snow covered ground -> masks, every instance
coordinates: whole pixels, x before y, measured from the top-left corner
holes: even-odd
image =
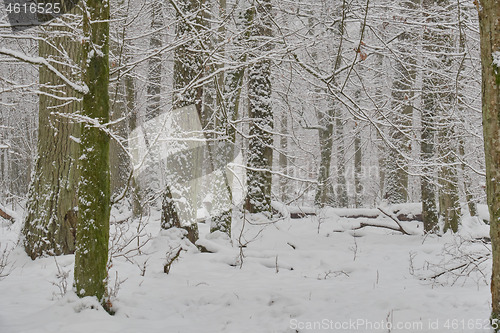
[[[0,333],[69,332],[169,332],[260,332],[489,332],[490,295],[488,286],[490,274],[489,243],[469,240],[488,236],[488,227],[475,218],[465,217],[459,235],[422,236],[420,222],[402,222],[403,227],[415,234],[410,236],[386,229],[369,227],[351,231],[362,222],[375,222],[368,218],[353,219],[337,216],[334,210],[326,209],[318,215],[300,219],[286,218],[273,223],[257,218],[235,225],[232,242],[221,235],[208,235],[209,225],[200,224],[200,244],[212,253],[201,252],[194,246],[181,238],[181,230],[159,231],[159,214],[144,221],[140,239],[131,238],[137,232],[138,222],[112,225],[113,234],[123,236],[115,242],[114,248],[130,239],[132,243],[115,254],[109,283],[116,295],[111,298],[115,316],[108,315],[93,298],[79,299],[72,290],[74,256],[49,257],[31,261],[20,246],[15,247],[8,257],[8,276],[0,280]],[[21,223],[1,222],[0,227],[1,248],[14,247],[18,237]],[[176,254],[181,249],[179,258],[171,264],[169,275],[163,272],[167,258]],[[379,217],[376,222],[380,224],[391,224],[391,219]],[[142,243],[141,253],[132,250]],[[115,281],[123,281],[116,290]],[[450,273],[438,274],[456,267]],[[425,279],[437,275],[437,279]]]

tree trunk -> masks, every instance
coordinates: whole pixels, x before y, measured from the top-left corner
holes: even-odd
[[[28,193],[27,212],[23,229],[25,251],[33,259],[45,254],[52,255],[70,254],[75,251],[76,214],[77,198],[77,165],[79,147],[76,141],[79,136],[79,126],[69,119],[63,116],[54,114],[56,112],[70,116],[79,111],[82,105],[79,94],[67,85],[52,72],[42,65],[39,70],[39,80],[40,86],[39,103],[38,152],[33,179]],[[82,48],[81,43],[74,36],[75,22],[68,21],[68,26],[53,26],[49,24],[44,26],[39,44],[39,56],[49,60],[55,68],[68,77],[76,81],[80,79],[78,74],[73,74],[71,64],[80,65]],[[61,57],[61,50],[55,47],[63,45],[69,58]],[[73,9],[72,14],[78,14],[79,10]]]
[[[333,144],[333,119],[328,115],[318,112],[319,129],[318,130],[320,150],[320,164],[317,181],[318,183],[315,198],[315,204],[320,207],[324,207],[326,205],[332,205],[334,201],[334,193],[331,181],[330,173]]]
[[[88,296],[96,296],[99,301],[105,302],[108,253],[110,205],[109,143],[109,137],[107,133],[97,126],[84,122],[81,127],[81,153],[79,161],[80,182],[78,192],[79,197],[75,263],[75,286],[77,295],[81,297]],[[82,116],[87,117],[100,124],[106,124],[109,120],[109,22],[110,12],[108,0],[85,0],[84,4],[87,15],[83,17],[83,28],[85,40],[83,51],[83,80],[89,90],[83,97],[83,105]]]
[[[111,79],[114,81],[110,87],[110,121],[115,123],[109,127],[116,138],[110,139],[110,183],[112,196],[121,195],[123,191],[127,189],[129,177],[132,170],[131,162],[128,154],[122,147],[128,147],[128,136],[130,127],[129,122],[130,118],[128,113],[130,112],[128,105],[127,86],[130,73],[123,74],[123,71],[117,71]],[[121,66],[128,63],[129,58],[128,54],[129,48],[126,44],[126,29],[122,26],[118,26],[114,34],[111,38],[110,45],[111,53],[114,57],[110,61],[112,67]],[[118,21],[125,21],[129,11],[119,10],[113,14]],[[126,8],[124,0],[117,1],[117,8]],[[132,199],[131,191],[128,196]]]
[[[491,282],[492,302],[492,310],[491,319],[496,326],[495,331],[499,332],[500,310],[500,180],[500,81],[500,3],[496,0],[481,0],[479,11],[481,53],[482,67],[482,97],[483,127],[486,163],[486,182],[487,198],[490,216],[490,232],[492,243],[492,278]]]
[[[431,58],[426,66],[423,75],[422,100],[422,108],[421,121],[422,125],[421,138],[421,157],[423,165],[422,170],[421,186],[422,202],[422,211],[424,223],[424,231],[428,233],[433,233],[438,231],[438,222],[439,218],[436,197],[437,190],[435,176],[436,165],[435,150],[435,135],[437,123],[438,111],[443,98],[441,89],[443,85],[442,78],[436,71],[436,61]],[[439,39],[443,36],[440,36],[435,17],[427,19],[431,25],[424,30],[423,37],[424,49],[427,53],[427,57],[433,57],[435,53],[439,53]],[[433,5],[438,4],[431,0],[424,0],[423,5],[427,12],[431,12]]]
[[[413,108],[414,86],[416,78],[416,60],[414,55],[409,49],[408,44],[414,42],[412,36],[411,32],[405,32],[399,37],[401,58],[396,60],[392,89],[392,112],[389,118],[393,122],[390,131],[390,135],[391,141],[395,148],[388,148],[386,158],[384,163],[386,170],[385,174],[384,197],[390,204],[403,203],[408,201],[408,164],[404,157],[410,150],[411,141],[409,134],[412,122]],[[412,7],[414,7],[413,3],[410,3]]]
[[[341,208],[348,206],[348,202],[347,187],[345,173],[345,152],[344,129],[344,125],[342,117],[342,112],[339,110],[336,111],[335,120],[336,134],[338,142],[337,147],[337,184],[335,193],[337,200],[337,206]]]
[[[460,163],[463,176],[465,196],[467,203],[470,215],[473,216],[477,216],[478,214],[476,201],[474,197],[473,193],[471,189],[472,185],[472,180],[468,168],[464,162]],[[459,153],[463,161],[465,158],[465,144],[462,138],[459,141]]]
[[[124,78],[125,94],[126,105],[127,113],[129,116],[128,126],[129,134],[137,127],[138,119],[138,110],[136,106],[135,86],[133,77],[130,73],[126,73]],[[134,217],[138,217],[142,215],[144,211],[142,201],[142,191],[134,175],[131,180],[131,193],[132,209],[132,213]],[[133,167],[131,164],[131,169]],[[127,162],[131,163],[131,161]]]
[[[459,114],[465,114],[470,109],[464,101],[465,97],[464,94],[467,90],[466,75],[464,71],[465,70],[464,61],[465,63],[466,45],[466,37],[463,24],[464,17],[462,17],[462,4],[458,0],[457,7],[458,13],[459,43],[459,53],[463,53],[464,57],[458,69],[459,72],[457,76],[459,88],[457,92],[457,107]],[[472,184],[473,184],[469,168],[466,164],[465,143],[464,138],[460,137],[458,144],[459,145],[458,150],[459,155],[462,160],[460,164],[462,173],[465,196],[469,211],[470,216],[478,216],[477,205],[472,189]]]
[[[162,207],[162,228],[182,227],[188,231],[188,238],[194,243],[198,238],[198,228],[196,220],[198,187],[199,185],[197,180],[200,176],[202,156],[198,156],[201,150],[190,149],[183,158],[186,163],[186,167],[193,171],[192,181],[180,184],[178,180],[170,178],[165,191]],[[174,93],[173,108],[178,109],[192,105],[196,108],[197,115],[201,120],[202,110],[203,87],[194,87],[190,86],[204,74],[201,40],[193,40],[185,43],[177,47],[174,52]],[[204,14],[203,10],[204,0],[183,0],[176,2],[177,19],[176,34],[179,39],[196,36],[202,33],[203,19]],[[190,200],[181,199],[190,197]],[[183,148],[189,148],[187,144]]]
[[[281,135],[279,141],[280,147],[279,160],[279,164],[280,172],[285,175],[288,175],[288,116],[285,111],[281,116]],[[290,190],[289,181],[286,177],[281,176],[279,179],[279,184],[280,198],[283,203],[288,203]],[[331,191],[333,195],[333,188]]]
[[[218,87],[223,91],[222,101],[217,103],[219,107],[217,111],[216,124],[216,131],[222,135],[225,139],[221,140],[219,139],[214,149],[215,153],[214,156],[223,156],[222,161],[232,161],[235,153],[234,148],[236,140],[236,131],[234,122],[238,118],[241,92],[243,85],[243,80],[245,72],[245,66],[242,65],[247,61],[247,56],[235,56],[229,55],[236,64],[241,66],[235,69],[227,71],[222,81],[222,87]],[[224,210],[223,207],[217,207],[220,203],[216,201],[213,208],[215,212],[219,211],[219,213],[212,217],[210,232],[221,231],[230,235],[231,231],[232,213],[232,186],[233,178],[231,172],[227,172],[226,165],[219,167],[223,174],[225,184],[217,184],[218,189],[225,186],[229,195],[228,201],[231,206],[231,210]],[[246,43],[249,36],[248,28],[236,42],[237,46],[241,48]],[[224,10],[226,6],[226,2],[221,0],[221,9]],[[236,22],[239,24],[247,27],[248,22]],[[214,159],[214,165],[219,164],[218,159]]]
[[[454,146],[453,142],[456,135],[452,128],[448,128],[449,125],[443,124],[443,125],[439,133],[440,140],[439,149],[442,165],[439,171],[439,181],[440,185],[439,196],[439,212],[444,224],[443,231],[452,230],[452,232],[457,232],[459,224],[461,212],[458,190],[458,180],[457,169],[455,165],[456,160],[451,151]]]
[[[271,195],[273,151],[273,118],[271,98],[271,60],[265,58],[250,65],[248,71],[248,89],[250,126],[248,158],[247,181],[248,190],[245,207],[251,213],[271,213]],[[270,0],[262,0],[247,10],[248,20],[252,23],[250,40],[255,40],[255,47],[262,52],[270,51],[271,47],[268,38],[272,36],[272,22],[271,17],[272,5]]]
[[[162,54],[155,54],[149,58],[147,63],[148,69],[146,90],[146,113],[142,124],[146,134],[144,138],[147,151],[150,157],[161,156],[160,151],[160,144],[156,142],[149,142],[157,135],[156,130],[159,117],[162,113],[161,100],[161,86],[163,66],[162,65]],[[161,162],[152,158],[148,158],[144,170],[141,174],[144,178],[140,179],[143,186],[142,191],[146,202],[154,205],[155,193],[162,188],[162,177]],[[151,28],[152,32],[149,41],[149,46],[151,50],[160,50],[163,46],[163,34],[161,31],[164,27],[163,6],[161,0],[153,0],[151,3]],[[165,185],[170,187],[170,184]]]
[[[452,39],[446,26],[448,7],[448,0],[437,1],[425,0],[423,6],[427,13],[439,13],[439,19],[429,17],[427,21],[429,24],[423,32],[423,48],[426,53],[426,61],[423,82],[422,96],[423,104],[422,124],[424,129],[422,135],[422,144],[423,162],[426,163],[422,188],[423,204],[427,209],[424,213],[424,223],[426,232],[437,231],[438,216],[428,210],[435,210],[435,200],[436,186],[434,182],[434,173],[437,168],[439,179],[439,214],[444,224],[443,232],[450,229],[455,233],[458,229],[458,225],[460,217],[460,209],[458,193],[458,178],[455,163],[454,127],[450,122],[453,117],[453,104],[455,93],[454,88],[450,85],[448,76],[452,67],[451,59],[448,54],[453,52],[453,46]],[[436,166],[434,142],[436,128],[440,129],[437,136],[438,141],[437,150],[440,167]]]
[[[362,172],[362,158],[361,135],[361,127],[360,129],[356,123],[355,127],[354,148],[355,152],[354,157],[354,177],[355,199],[354,201],[356,209],[362,207],[363,203],[363,185],[361,184]]]
[[[317,181],[317,186],[315,196],[315,205],[319,207],[323,207],[327,205],[333,205],[335,201],[335,195],[332,183],[331,174],[331,163],[333,146],[334,130],[334,97],[328,92],[328,99],[325,108],[319,107],[316,112],[316,116],[318,123],[318,137],[320,153],[320,157]],[[315,38],[315,14],[314,10],[308,10],[308,34],[311,38]],[[337,58],[333,59],[334,65],[334,71],[336,71],[341,61],[341,51],[337,52]],[[311,53],[312,62],[316,63],[318,60],[317,48],[312,48]],[[328,89],[323,89],[320,87],[313,89],[318,95],[326,93]],[[343,38],[343,22],[340,22],[339,32],[340,38]],[[342,46],[342,42],[339,42],[339,50]],[[335,80],[333,80],[332,84],[335,84]]]

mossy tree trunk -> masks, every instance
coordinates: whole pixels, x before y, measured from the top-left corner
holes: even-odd
[[[248,193],[245,202],[245,209],[251,213],[262,213],[271,214],[271,197],[273,150],[273,136],[272,132],[274,123],[272,109],[271,95],[272,91],[271,82],[271,60],[264,58],[251,64],[248,69],[248,90],[250,126],[249,137],[247,180]],[[261,53],[268,52],[271,48],[269,39],[272,35],[272,5],[270,0],[252,2],[252,6],[247,11],[247,20],[251,22],[250,35],[250,40],[254,41],[254,47]],[[259,56],[254,54],[250,57]]]
[[[41,66],[39,70],[39,81],[40,87],[37,156],[33,179],[28,193],[27,212],[22,232],[24,236],[24,244],[27,254],[33,259],[45,254],[56,255],[73,253],[75,249],[77,190],[78,179],[76,166],[78,158],[79,147],[76,141],[79,136],[79,126],[66,116],[70,117],[81,109],[81,96],[45,67]],[[49,24],[41,27],[39,46],[39,56],[45,58],[60,72],[75,81],[80,80],[80,74],[74,72],[72,66],[80,66],[82,47],[78,39],[77,21],[66,17],[67,26]],[[70,14],[78,14],[79,10],[75,7]],[[63,46],[67,56],[62,56]]]
[[[80,182],[78,192],[79,197],[75,265],[75,286],[77,295],[81,297],[88,296],[96,296],[100,302],[105,302],[106,290],[108,252],[110,205],[109,143],[109,135],[93,123],[106,124],[109,120],[109,25],[110,5],[108,0],[83,0],[84,8],[87,14],[83,20],[83,28],[85,40],[83,51],[83,80],[89,91],[83,96],[83,105],[82,116],[88,118],[90,123],[83,123],[81,127],[81,152],[79,163]]]
[[[496,323],[496,332],[500,331],[498,324],[500,320],[500,3],[496,0],[481,0],[479,10],[480,34],[482,69],[482,96],[483,130],[485,147],[486,167],[486,182],[487,198],[490,216],[490,232],[492,243],[492,279],[491,283],[492,301],[492,312],[491,317]]]

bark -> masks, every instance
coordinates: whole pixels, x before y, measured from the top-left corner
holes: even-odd
[[[15,218],[7,213],[5,210],[4,211],[0,205],[0,217],[1,217],[13,223],[15,222]]]
[[[63,82],[51,71],[41,65],[39,72],[40,93],[39,98],[39,112],[37,156],[33,178],[28,192],[27,211],[22,232],[24,236],[24,244],[26,253],[33,259],[45,255],[57,255],[74,253],[75,247],[76,217],[77,195],[77,163],[79,148],[75,141],[79,136],[79,126],[67,118],[62,116],[53,114],[54,112],[71,115],[79,111],[82,105],[79,99],[81,95]],[[64,27],[60,26],[45,25],[41,33],[42,38],[39,43],[39,56],[51,61],[54,67],[69,78],[75,81],[79,80],[79,74],[75,74],[70,65],[80,66],[82,48],[74,29],[69,26],[76,24],[68,21],[68,26]],[[65,59],[56,47],[63,45],[69,59]],[[78,14],[79,10],[75,8],[71,13]]]
[[[280,148],[279,159],[278,163],[279,163],[280,172],[287,176],[288,172],[288,158],[287,154],[288,150],[288,116],[285,111],[281,116],[281,135],[279,141]],[[279,177],[279,189],[281,198],[280,198],[283,203],[287,203],[289,199],[290,188],[288,179],[285,177]],[[332,194],[333,194],[333,189],[331,190]]]
[[[124,78],[125,93],[126,107],[127,111],[126,113],[129,117],[128,128],[130,134],[137,126],[138,110],[136,106],[136,99],[135,92],[136,90],[133,76],[129,73],[127,73]],[[131,186],[132,213],[134,217],[140,217],[143,213],[142,197],[143,197],[141,189],[135,177],[132,177],[130,186]],[[127,162],[131,164],[131,161]]]
[[[362,159],[361,136],[361,129],[359,128],[355,128],[354,149],[355,149],[354,162],[354,176],[355,198],[355,207],[358,208],[363,205],[363,185],[361,184],[362,170]],[[357,123],[356,126],[357,127]]]
[[[80,182],[78,192],[79,197],[75,263],[75,286],[77,295],[81,297],[88,296],[95,296],[99,301],[104,302],[106,294],[109,229],[110,205],[109,143],[109,136],[102,129],[84,122],[81,127],[81,153],[79,161]],[[108,92],[109,80],[109,0],[86,0],[84,3],[87,15],[84,15],[83,26],[85,41],[83,49],[83,79],[89,90],[83,97],[83,106],[82,115],[104,124],[109,121],[109,96]]]
[[[443,164],[439,171],[439,181],[440,185],[439,196],[439,213],[444,223],[443,231],[452,230],[452,232],[457,232],[460,219],[461,211],[458,192],[458,178],[457,169],[455,165],[456,160],[455,156],[452,152],[454,139],[453,138],[454,131],[448,128],[445,124],[441,129],[439,136],[441,139],[439,152],[441,157],[442,164]]]
[[[433,175],[435,170],[430,165],[434,159],[434,125],[433,121],[434,115],[433,110],[428,108],[432,106],[432,97],[428,97],[428,99],[423,99],[424,109],[422,113],[421,150],[421,155],[424,165],[422,168],[421,187],[422,205],[422,211],[424,223],[424,228],[425,232],[433,232],[437,231],[438,220],[438,216],[436,200],[436,188]]]
[[[246,68],[243,64],[248,60],[245,54],[241,56],[233,55],[229,55],[234,63],[240,66],[235,69],[227,71],[224,76],[222,85],[223,97],[217,97],[222,99],[222,104],[218,103],[220,106],[217,111],[216,124],[216,130],[225,139],[219,139],[217,144],[214,149],[215,153],[214,156],[224,156],[223,160],[233,160],[235,152],[234,147],[236,140],[236,131],[234,122],[238,118],[241,93],[243,85],[243,80]],[[230,211],[219,209],[221,213],[213,217],[211,223],[211,232],[220,231],[224,232],[230,235],[231,231],[232,213],[232,209]],[[232,208],[232,189],[231,185],[233,181],[233,177],[231,172],[225,172],[224,180],[226,184],[217,184],[218,187],[226,186],[229,197],[230,204]],[[235,41],[238,48],[243,48],[247,41],[249,36],[249,30],[246,29],[242,36]],[[240,25],[243,23],[244,28],[247,28],[248,23],[244,21],[236,23]],[[225,8],[225,1],[221,1],[221,8]],[[214,206],[214,210],[217,211],[217,202]],[[217,163],[217,159],[214,159],[214,163]],[[225,165],[223,170],[226,171]]]
[[[148,63],[147,91],[146,100],[147,105],[146,108],[146,121],[153,119],[161,114],[161,87],[162,65],[161,54],[157,54],[149,58]],[[151,4],[151,13],[152,17],[151,22],[151,29],[153,32],[150,38],[150,50],[158,50],[164,45],[162,40],[163,34],[157,30],[159,30],[164,26],[161,1],[157,0],[153,0]]]
[[[422,187],[423,203],[427,209],[424,213],[424,224],[426,232],[432,232],[437,230],[438,216],[443,220],[445,233],[449,228],[455,233],[458,229],[458,225],[460,217],[460,208],[458,192],[458,178],[455,163],[455,134],[453,126],[449,120],[454,118],[452,112],[455,93],[449,82],[448,76],[452,67],[451,59],[447,54],[453,52],[453,45],[450,33],[446,28],[447,0],[434,1],[426,0],[422,5],[430,17],[426,21],[430,23],[423,35],[424,50],[427,54],[423,82],[423,92],[422,96],[423,106],[422,122],[423,126],[422,143],[423,161],[426,165]],[[439,179],[439,215],[435,215],[435,198],[436,188],[433,177],[437,168]],[[436,152],[440,163],[436,164],[434,157]],[[440,130],[435,138],[436,128]],[[437,152],[434,142],[437,138]],[[437,16],[432,12],[441,13]]]
[[[480,34],[482,69],[482,96],[483,130],[485,147],[486,167],[486,184],[487,198],[490,216],[490,232],[492,244],[492,278],[491,282],[492,302],[492,312],[491,319],[496,321],[497,327],[495,331],[499,332],[498,325],[500,318],[500,180],[500,74],[500,68],[499,64],[500,52],[500,3],[496,0],[481,0],[479,10]],[[495,65],[492,58],[496,55],[497,60]]]
[[[460,164],[461,166],[462,173],[463,175],[465,196],[467,203],[470,215],[473,216],[477,216],[478,214],[477,208],[477,204],[475,199],[471,188],[472,186],[472,180],[468,170],[468,168],[464,162]],[[465,157],[465,144],[462,138],[459,141],[459,153],[463,161],[464,161]]]
[[[348,200],[346,180],[345,173],[345,153],[344,130],[344,125],[342,117],[342,113],[340,110],[336,110],[335,121],[336,134],[338,142],[337,147],[337,183],[336,190],[337,206],[342,208],[348,206]]]
[[[271,214],[271,194],[273,151],[273,118],[271,98],[272,89],[271,84],[271,60],[264,58],[249,66],[248,73],[248,90],[250,126],[249,137],[247,183],[248,191],[244,207],[251,213],[264,213]],[[247,10],[248,21],[252,22],[250,39],[259,44],[252,45],[262,52],[268,52],[271,48],[268,38],[272,36],[272,24],[271,17],[272,5],[270,0],[264,0],[259,2],[255,2],[254,6]]]
[[[320,153],[320,161],[317,179],[317,186],[315,196],[315,205],[321,207],[328,205],[333,205],[335,201],[335,194],[333,188],[331,176],[331,163],[333,147],[334,131],[334,105],[333,101],[334,97],[328,92],[329,99],[324,110],[318,109],[316,113],[318,124],[318,134]],[[315,38],[315,13],[311,9],[308,13],[308,34],[311,38]],[[317,51],[314,47],[311,53],[312,62],[317,63],[318,59]],[[336,59],[333,59],[335,64],[334,70],[337,70],[340,63],[341,52],[339,51]],[[340,38],[343,38],[343,21],[339,25],[339,32]],[[316,88],[315,91],[318,95],[326,92],[326,89]],[[338,48],[342,47],[341,41]]]
[[[462,10],[460,0],[457,4],[459,31],[460,34],[459,39],[459,53],[463,53],[464,57],[459,67],[459,72],[457,76],[458,81],[457,101],[458,112],[463,113],[469,111],[467,104],[463,102],[465,98],[464,94],[467,89],[467,84],[465,74],[464,72],[465,68],[464,64],[466,51],[466,37],[463,24]],[[458,144],[459,144],[458,153],[462,160],[460,164],[463,179],[463,183],[466,201],[468,206],[469,212],[471,216],[478,216],[477,205],[472,189],[473,182],[472,181],[470,171],[465,162],[466,157],[465,150],[465,145],[464,138],[460,137]]]
[[[227,163],[232,160],[234,152],[234,143],[228,135],[232,124],[228,116],[234,113],[234,110],[228,111],[225,101],[227,95],[224,89],[224,73],[219,73],[207,84],[203,88],[203,105],[200,116],[200,121],[205,137],[208,141],[206,154],[210,163],[205,164],[205,171],[208,176],[203,178],[207,182],[212,199],[210,212],[211,218],[210,232],[221,231],[231,236],[232,210],[232,190],[231,185],[232,177],[228,176]],[[203,23],[204,35],[210,30],[212,20],[221,22],[225,19],[226,7],[226,0],[219,0],[216,5],[212,2],[212,11],[204,10]],[[220,24],[217,30],[217,35],[212,38],[204,37],[204,43],[211,53],[215,51],[215,47],[224,42],[226,30],[224,24]],[[223,68],[224,63],[215,62],[214,58],[205,59],[208,63],[205,74],[209,75]],[[222,48],[218,55],[226,51]]]
[[[161,103],[161,80],[163,67],[161,54],[157,54],[150,57],[147,64],[148,68],[146,91],[146,112],[142,126],[148,134],[151,128],[156,127],[156,122],[153,120],[162,114]],[[141,183],[143,186],[143,195],[147,202],[154,202],[155,193],[162,188],[161,181],[162,176],[161,166],[153,159],[148,159],[148,163],[145,164],[145,171],[140,173],[144,176]],[[158,0],[153,0],[151,3],[151,28],[152,32],[149,41],[150,50],[160,50],[163,46],[163,35],[161,30],[164,26],[164,18],[162,12],[163,9],[162,2]],[[161,145],[149,141],[157,134],[153,131],[155,134],[144,137],[145,143],[150,156],[160,156],[159,150]]]
[[[333,119],[319,112],[318,113],[319,123],[320,129],[318,130],[320,150],[320,165],[318,173],[318,180],[317,178],[318,185],[315,197],[315,205],[322,207],[326,205],[332,205],[334,201],[334,192],[332,187],[330,174],[333,145]]]
[[[336,101],[330,90],[332,86],[336,86],[336,77],[332,77],[332,79],[327,90],[328,97],[328,106],[325,112],[318,112],[317,115],[319,127],[318,131],[320,147],[320,165],[318,175],[318,185],[315,198],[315,204],[319,206],[332,205],[336,203],[340,207],[347,207],[348,201],[345,174],[345,165],[343,139],[343,124],[340,118],[342,112],[338,109],[340,104]],[[339,16],[341,16],[341,20],[338,27],[338,32],[339,41],[336,52],[336,57],[332,58],[334,72],[338,70],[342,62],[342,54],[347,6],[346,1],[342,1],[342,5],[339,9]],[[336,134],[338,142],[337,151],[337,184],[334,190],[333,182],[333,178],[331,174],[331,163],[333,148],[333,142]],[[314,15],[313,11],[310,11],[309,26],[311,32],[314,28],[314,23],[312,18]],[[311,56],[315,61],[318,55],[314,52]]]
[[[184,160],[189,164],[185,167],[193,169],[192,181],[181,185],[177,180],[173,179],[168,182],[162,205],[162,228],[181,227],[187,230],[189,239],[194,243],[198,238],[198,227],[196,222],[198,183],[197,179],[201,176],[200,171],[203,169],[199,167],[203,156],[198,156],[200,151],[191,149],[191,153],[187,153]],[[201,119],[202,111],[203,87],[189,87],[203,75],[204,71],[202,64],[203,60],[201,40],[198,39],[184,43],[176,48],[174,52],[174,92],[173,108],[178,109],[192,105],[196,108],[199,119]],[[202,32],[204,0],[182,0],[175,3],[178,22],[176,28],[176,34],[178,38],[199,37]],[[182,197],[190,197],[192,200],[181,200]]]
[[[421,121],[422,125],[421,138],[421,157],[423,165],[422,170],[421,186],[422,202],[422,210],[424,222],[424,231],[428,233],[433,233],[438,231],[438,222],[439,218],[436,195],[437,191],[435,176],[436,166],[436,158],[435,135],[440,106],[443,102],[443,93],[441,89],[443,86],[442,78],[436,69],[439,64],[439,55],[434,59],[428,60],[428,64],[424,66],[426,69],[423,74],[422,103],[422,108]],[[439,29],[437,26],[436,18],[429,18],[430,26],[425,29],[423,35],[424,51],[426,51],[428,56],[432,57],[440,52],[440,47],[439,42],[441,37]],[[423,5],[424,9],[429,13],[432,11],[432,7],[438,3],[431,0],[424,0]],[[444,1],[440,0],[439,5]]]
[[[408,166],[403,154],[409,154],[411,142],[409,136],[409,132],[412,122],[414,90],[414,86],[416,78],[416,59],[412,53],[408,50],[408,44],[412,43],[413,39],[411,32],[405,32],[399,37],[400,45],[401,58],[396,60],[392,89],[392,104],[393,112],[390,116],[392,123],[390,130],[390,139],[395,148],[388,148],[384,165],[386,169],[384,180],[384,198],[391,204],[408,202]],[[413,3],[409,3],[413,7]]]
[[[117,139],[110,140],[110,179],[111,193],[115,196],[119,195],[128,188],[129,176],[132,170],[131,162],[128,154],[122,147],[127,148],[128,142],[128,135],[130,127],[129,122],[130,117],[128,115],[130,111],[128,104],[127,87],[127,81],[130,76],[129,72],[124,75],[122,71],[117,71],[112,79],[114,80],[110,88],[111,109],[110,116],[110,120],[116,123],[109,127]],[[112,67],[120,66],[127,63],[129,59],[128,53],[129,47],[125,45],[126,31],[122,26],[118,26],[114,34],[111,38],[110,47],[111,53],[113,57],[110,60]],[[126,20],[129,11],[119,10],[113,14],[118,21]],[[126,7],[124,0],[120,0],[116,5],[120,8]]]
[[[452,230],[452,232],[457,232],[461,214],[458,185],[458,171],[456,165],[456,152],[458,152],[458,147],[456,137],[457,134],[453,125],[449,123],[454,119],[453,112],[450,112],[456,98],[455,87],[449,82],[448,75],[453,65],[450,57],[446,54],[455,51],[453,43],[453,39],[450,31],[446,29],[444,25],[438,25],[434,33],[434,41],[436,56],[436,68],[441,70],[434,74],[435,78],[432,83],[435,84],[432,88],[439,91],[437,108],[439,115],[438,152],[441,164],[439,171],[439,214],[444,224],[443,231]],[[441,21],[447,21],[446,14],[448,8],[439,8],[443,14],[441,16]],[[436,3],[442,6],[446,6],[448,1],[441,1]]]

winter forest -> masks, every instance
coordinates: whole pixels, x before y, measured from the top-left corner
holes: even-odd
[[[500,6],[499,0],[4,0],[0,4],[0,332],[345,332],[496,332],[500,330]]]

